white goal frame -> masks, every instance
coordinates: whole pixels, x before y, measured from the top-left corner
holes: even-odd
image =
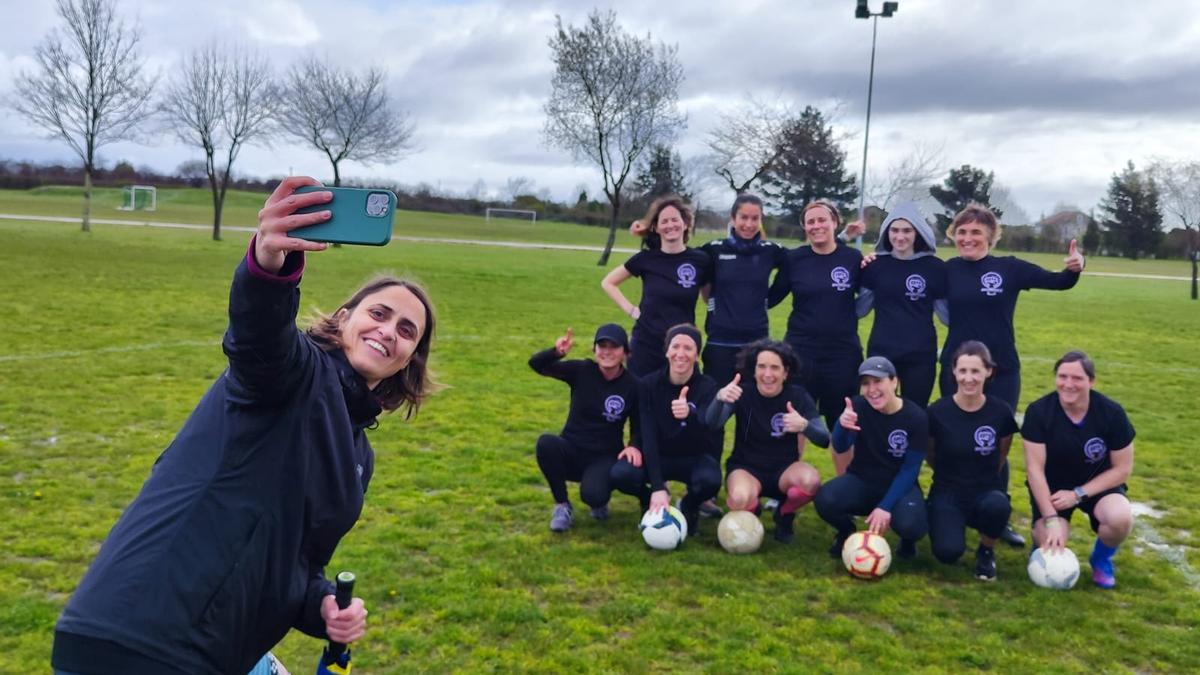
[[[490,207],[485,209],[485,223],[490,224],[493,213],[507,213],[526,214],[532,217],[532,223],[536,225],[537,219],[537,211],[532,210],[501,208],[492,208]]]
[[[154,186],[142,185],[131,185],[123,188],[123,192],[126,197],[126,201],[117,210],[130,211],[136,210],[136,195],[139,190],[148,192],[150,196],[150,205],[142,210],[149,211],[156,211],[156,189]]]

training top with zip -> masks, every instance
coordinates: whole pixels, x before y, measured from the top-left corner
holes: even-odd
[[[364,432],[381,412],[379,403],[339,348],[328,352],[295,326],[304,254],[290,253],[278,275],[264,271],[253,261],[254,242],[235,274],[230,295],[230,322],[222,344],[229,363],[154,466],[142,489],[118,520],[58,621],[52,660],[54,668],[85,673],[245,673],[293,627],[321,640],[327,638],[319,607],[324,596],[335,592],[323,573],[339,541],[358,520],[375,457]]]
[[[712,261],[711,293],[707,305],[705,329],[710,344],[725,346],[740,346],[768,336],[768,292],[772,270],[783,270],[787,260],[787,249],[774,242],[763,240],[760,232],[748,240],[738,238],[731,231],[729,237],[704,244],[698,249],[708,254]]]

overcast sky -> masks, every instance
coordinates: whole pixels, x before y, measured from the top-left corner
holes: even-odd
[[[615,10],[625,30],[677,45],[686,76],[680,95],[689,126],[676,146],[685,159],[700,155],[717,114],[749,96],[837,110],[836,123],[847,138],[848,169],[860,171],[872,22],[853,19],[854,0],[621,1],[612,3],[341,0],[206,0],[186,3],[162,0],[118,0],[123,13],[142,27],[148,68],[168,79],[183,54],[213,39],[254,46],[280,69],[312,52],[352,68],[371,63],[388,69],[390,95],[416,121],[419,152],[400,162],[383,166],[344,165],[343,177],[378,178],[463,192],[482,180],[487,190],[500,195],[508,177],[526,176],[561,200],[574,197],[579,186],[600,195],[599,171],[543,144],[543,107],[553,70],[547,41],[557,13],[568,23],[580,24],[593,6]],[[1200,154],[1200,3],[1165,0],[902,0],[894,18],[880,19],[868,173],[880,175],[919,145],[941,147],[945,167],[969,164],[993,171],[1018,205],[1035,218],[1063,202],[1091,208],[1103,197],[1110,177],[1129,159],[1140,165],[1150,158],[1198,159]],[[0,1],[0,95],[10,98],[16,73],[33,68],[33,49],[58,22],[51,0]],[[292,173],[332,176],[324,156],[288,141],[271,148],[247,148],[234,171],[262,177]],[[5,108],[0,113],[0,158],[74,161],[68,149]],[[123,158],[167,172],[200,153],[148,129],[144,144],[120,143],[101,150],[106,165]],[[712,188],[703,196],[715,206],[729,197]]]

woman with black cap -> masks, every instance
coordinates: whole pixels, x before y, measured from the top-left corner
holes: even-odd
[[[535,353],[529,360],[530,367],[539,374],[565,381],[570,386],[570,405],[566,422],[559,435],[544,434],[537,440],[536,453],[538,464],[549,485],[555,504],[550,526],[551,531],[564,532],[572,526],[573,508],[568,497],[566,485],[567,480],[580,482],[580,498],[591,507],[591,515],[598,520],[607,520],[611,491],[609,475],[615,462],[625,461],[639,467],[642,463],[635,411],[637,407],[637,379],[623,366],[629,345],[625,330],[617,324],[603,324],[596,330],[593,352],[595,359],[563,360],[574,346],[571,328],[551,348]],[[627,445],[623,439],[626,419],[631,421],[631,442]]]
[[[696,367],[702,344],[699,330],[691,324],[680,324],[669,329],[666,338],[666,367],[641,379],[638,390],[643,460],[639,467],[629,462],[616,462],[611,473],[613,487],[637,497],[651,510],[660,510],[670,504],[666,480],[685,482],[688,492],[681,502],[681,509],[687,521],[689,533],[697,533],[700,504],[716,495],[720,488],[721,478],[719,464],[711,449],[720,443],[720,433],[711,431],[704,422],[703,416],[717,389],[716,383]]]
[[[845,407],[834,428],[832,436],[833,448],[838,454],[853,450],[853,458],[845,474],[825,483],[816,495],[815,506],[819,515],[838,531],[829,554],[839,559],[844,542],[855,530],[853,515],[865,515],[868,531],[881,535],[891,528],[901,537],[901,545],[898,554],[905,558],[915,556],[915,542],[926,534],[928,527],[925,504],[917,479],[928,445],[928,423],[925,411],[918,406],[896,395],[898,383],[894,366],[886,357],[873,356],[866,359],[859,368],[861,395],[845,398]]]

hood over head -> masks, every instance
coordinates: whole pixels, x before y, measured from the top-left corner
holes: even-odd
[[[876,255],[891,255],[892,247],[888,234],[888,229],[895,220],[903,219],[912,224],[918,235],[914,242],[914,257],[934,255],[936,251],[936,237],[933,229],[927,222],[916,202],[905,202],[898,205],[890,211],[881,226],[879,238],[875,248]]]

